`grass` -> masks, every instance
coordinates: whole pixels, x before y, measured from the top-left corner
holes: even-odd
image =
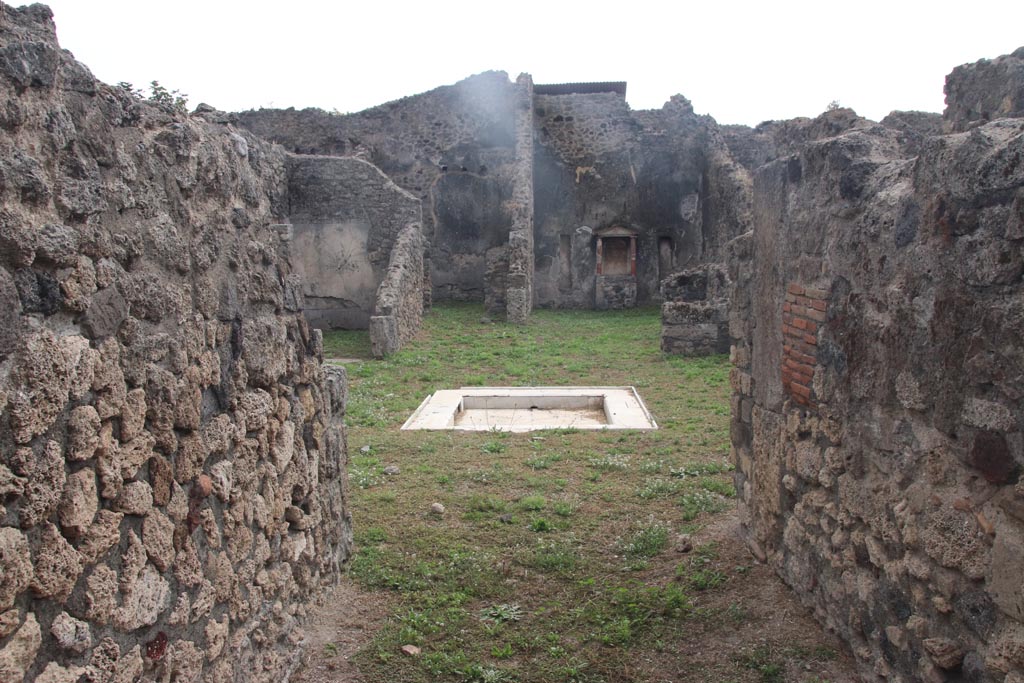
[[[721,608],[712,619],[702,600],[735,584],[736,569],[722,564],[712,550],[700,548],[683,564],[671,544],[680,532],[692,533],[734,507],[728,436],[728,360],[723,357],[691,359],[665,356],[659,349],[660,318],[655,308],[617,312],[536,311],[529,325],[481,324],[479,306],[438,306],[425,317],[422,333],[403,350],[386,360],[348,363],[350,389],[347,415],[351,509],[357,549],[348,566],[362,589],[388,595],[390,618],[355,660],[365,681],[588,681],[659,680],[656,661],[684,648],[696,631],[729,634],[745,610]],[[659,424],[658,432],[608,432],[565,429],[525,434],[398,431],[400,425],[425,396],[439,389],[480,385],[636,385]],[[699,680],[770,681],[773,662],[757,653],[746,659],[727,654],[727,676],[716,671]],[[327,333],[323,341],[327,356],[369,357],[366,333]],[[399,652],[406,643],[422,647],[422,655],[408,658]],[[389,463],[402,467],[398,477],[382,474]],[[446,506],[445,515],[429,514],[435,501]]]

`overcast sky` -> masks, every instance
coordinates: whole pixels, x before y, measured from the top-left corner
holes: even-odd
[[[705,0],[698,4],[679,0],[576,1],[562,0],[495,2],[372,0],[323,2],[304,0],[271,3],[233,0],[50,0],[62,45],[107,83],[127,81],[143,87],[152,80],[189,94],[190,108],[203,101],[225,110],[294,106],[351,112],[445,85],[486,70],[532,73],[535,83],[627,80],[627,100],[633,109],[658,108],[676,92],[690,98],[697,112],[711,114],[720,122],[754,125],[765,120],[817,115],[835,100],[876,121],[894,109],[943,110],[943,77],[956,65],[1009,53],[1024,44],[1024,1],[918,2],[888,1],[740,2]]]

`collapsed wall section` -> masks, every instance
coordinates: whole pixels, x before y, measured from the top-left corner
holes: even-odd
[[[57,45],[50,11],[40,4],[21,9],[3,8],[0,30],[0,253],[0,681],[131,680],[281,681],[296,666],[306,603],[324,584],[334,581],[350,550],[351,532],[345,497],[344,374],[324,372],[321,338],[302,318],[302,295],[290,259],[284,152],[254,137],[139,100],[124,90],[103,85]]]
[[[1020,477],[1024,461],[1024,281],[1024,127],[1018,118],[978,126],[973,132],[925,139],[916,158],[903,153],[898,132],[877,125],[806,143],[801,152],[760,168],[754,182],[754,231],[730,245],[733,418],[731,430],[741,514],[754,554],[770,563],[822,621],[849,641],[864,672],[888,680],[949,680],[1014,682],[1024,680],[1024,490]]]
[[[353,157],[288,155],[288,210],[293,232],[292,251],[305,298],[305,316],[314,327],[325,329],[367,329],[374,314],[376,293],[388,270],[393,249],[401,232],[411,224],[419,224],[422,218],[421,201],[399,187],[371,163]],[[422,298],[422,281],[415,284],[415,292]]]
[[[661,308],[661,349],[666,353],[689,356],[701,356],[729,353],[730,339],[728,328],[728,307],[729,283],[724,265],[709,264],[678,272],[662,281],[662,295],[665,300]]]
[[[456,83],[345,116],[317,110],[261,110],[238,113],[238,124],[301,155],[356,156],[377,166],[398,185],[422,201],[424,234],[428,249],[426,268],[434,300],[481,301],[485,298],[486,251],[506,245],[512,225],[510,206],[516,174],[516,100],[519,90],[505,72],[486,72]]]
[[[399,235],[392,250],[387,272],[377,291],[373,315],[370,319],[369,330],[372,354],[378,359],[395,353],[416,334],[420,327],[423,313],[423,298],[421,290],[423,279],[423,246],[422,228],[419,223],[410,223]]]

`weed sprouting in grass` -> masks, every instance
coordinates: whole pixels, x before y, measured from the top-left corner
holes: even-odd
[[[668,546],[668,528],[661,524],[652,522],[634,531],[630,538],[624,541],[621,546],[622,552],[630,563],[630,568],[641,568],[646,565],[646,561],[658,555]]]
[[[509,673],[498,668],[476,664],[471,664],[463,669],[459,672],[466,681],[470,683],[505,683],[512,680]]]
[[[717,587],[723,584],[727,580],[727,576],[723,573],[717,570],[708,568],[710,569],[700,569],[689,574],[689,583],[692,588],[696,590],[701,591]]]
[[[535,532],[550,532],[553,528],[550,522],[543,518],[539,518],[532,521],[530,525],[530,529]]]
[[[385,531],[378,527],[370,527],[355,535],[355,543],[362,546],[368,546],[377,545],[387,540],[387,535]]]
[[[728,507],[727,501],[721,496],[717,494],[702,490],[692,492],[682,495],[679,501],[682,508],[682,517],[684,521],[690,521],[697,518],[701,513],[713,513],[722,511]]]
[[[725,498],[734,498],[736,494],[734,486],[731,482],[723,481],[707,477],[703,477],[698,482],[699,486],[706,491],[717,494]]]
[[[553,508],[554,513],[562,517],[571,517],[578,507],[578,502],[574,501],[562,500],[561,501],[557,501],[553,504]]]
[[[372,469],[365,469],[352,466],[349,470],[349,478],[352,484],[361,489],[367,489],[378,484],[380,479],[376,472]]]
[[[521,499],[518,503],[520,509],[526,511],[539,511],[544,509],[547,504],[547,500],[543,496],[537,495],[530,495]]]
[[[507,659],[512,657],[515,653],[515,651],[511,643],[505,643],[505,644],[493,646],[491,650],[491,655],[497,659]]]
[[[602,456],[590,458],[588,461],[588,465],[596,470],[604,472],[617,471],[624,471],[628,469],[630,464],[630,458],[621,454],[613,454],[609,453]]]
[[[519,621],[522,617],[522,610],[519,604],[515,603],[502,603],[487,607],[481,610],[480,617],[481,620],[501,623],[513,621]]]
[[[481,447],[482,452],[490,454],[495,454],[504,452],[506,447],[505,444],[500,441],[491,440],[484,442]]]
[[[642,499],[647,500],[672,496],[680,491],[683,485],[680,481],[673,479],[668,479],[661,477],[653,477],[645,480],[640,488],[637,489],[636,495]]]
[[[666,461],[662,459],[656,460],[646,460],[642,462],[639,467],[639,471],[643,474],[660,474],[666,467]],[[670,449],[657,449],[660,450],[672,450]]]
[[[561,454],[554,453],[546,455],[532,458],[525,461],[526,466],[536,470],[548,469],[552,464],[562,461],[564,457]]]
[[[573,548],[555,543],[539,543],[534,549],[526,561],[527,565],[544,572],[567,574],[575,569],[577,565],[577,553]]]
[[[670,468],[670,472],[671,476],[680,478],[691,477],[695,477],[719,474],[733,471],[735,466],[727,462],[709,461],[707,462],[690,463],[678,468]]]
[[[760,676],[761,683],[784,683],[784,668],[777,658],[777,654],[769,646],[758,646],[751,652],[742,654],[739,658],[739,664],[743,667],[757,672]]]

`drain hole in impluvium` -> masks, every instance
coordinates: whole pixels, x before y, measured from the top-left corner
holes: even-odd
[[[548,429],[570,428],[581,429],[658,429],[656,424],[634,387],[466,387],[455,390],[440,390],[427,397],[403,426],[402,430],[449,430],[482,431],[490,430],[520,432]]]

